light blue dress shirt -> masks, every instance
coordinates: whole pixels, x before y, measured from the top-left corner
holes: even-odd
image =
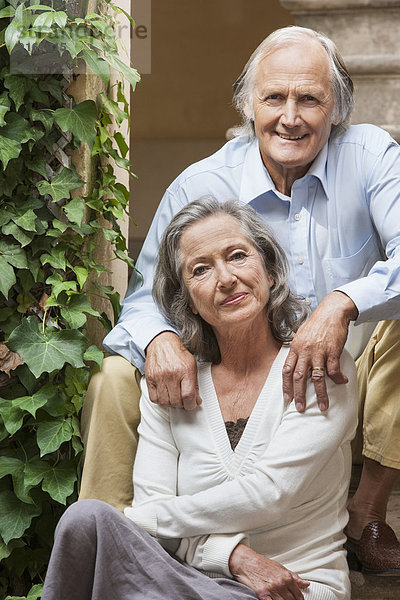
[[[351,329],[347,346],[354,358],[360,354],[373,329],[372,323],[384,319],[400,319],[400,147],[386,132],[372,125],[350,126],[341,136],[332,137],[319,153],[306,175],[294,182],[290,198],[277,191],[261,159],[257,139],[251,140],[244,136],[231,140],[213,155],[187,168],[167,189],[155,216],[136,266],[137,270],[131,279],[118,323],[103,342],[107,350],[125,357],[143,371],[145,348],[156,335],[165,330],[174,330],[156,308],[151,291],[158,247],[164,230],[174,215],[189,202],[209,194],[221,201],[235,198],[254,207],[271,228],[287,254],[290,266],[289,283],[293,292],[300,297],[313,309],[330,292],[337,289],[346,293],[353,300],[359,311],[359,317]]]

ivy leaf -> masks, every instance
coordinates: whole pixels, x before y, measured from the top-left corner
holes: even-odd
[[[31,589],[26,597],[14,596],[8,596],[4,599],[6,600],[37,600],[41,598],[43,590],[43,584],[35,584]]]
[[[38,485],[43,480],[45,469],[46,471],[46,465],[45,461],[35,457],[26,464],[24,468],[24,478],[25,484],[28,489]]]
[[[8,297],[8,293],[12,286],[16,283],[16,279],[14,270],[0,254],[0,271],[1,275],[0,280],[0,291],[7,300]]]
[[[0,96],[0,127],[6,126],[6,122],[4,118],[6,113],[9,111],[11,103],[7,93],[5,90]]]
[[[50,254],[45,254],[40,257],[40,260],[43,265],[48,263],[54,268],[64,270],[66,269],[66,259],[65,254],[66,250],[64,245],[61,244],[56,246],[52,249]]]
[[[108,87],[110,77],[110,69],[108,64],[100,57],[94,52],[87,49],[83,49],[82,54],[83,58],[91,70],[94,74],[99,76]]]
[[[18,398],[12,401],[12,406],[23,411],[30,413],[34,418],[38,409],[42,407],[46,404],[48,399],[47,395],[42,392],[40,389],[37,393],[32,396],[27,396]]]
[[[0,537],[0,561],[4,560],[3,559],[8,557],[12,553],[14,549],[20,547],[24,547],[25,543],[21,540],[13,540],[6,545],[2,539]]]
[[[73,330],[81,327],[86,324],[86,316],[84,313],[90,314],[94,316],[101,316],[98,312],[92,308],[91,304],[85,296],[77,294],[70,296],[65,306],[61,308],[61,315],[68,323]]]
[[[21,22],[15,17],[8,26],[5,31],[5,42],[10,55],[15,46],[18,42],[22,32],[23,28],[22,22]]]
[[[44,195],[47,194],[51,196],[53,201],[57,202],[63,199],[68,198],[71,190],[81,187],[84,182],[80,178],[76,172],[65,167],[59,174],[54,177],[50,183],[44,180],[37,183],[36,186],[40,193]]]
[[[60,108],[54,111],[54,119],[63,132],[70,130],[75,137],[81,141],[85,142],[90,147],[92,146],[96,135],[97,110],[95,102],[91,100],[85,100],[71,109]]]
[[[129,146],[126,144],[124,136],[119,132],[114,133],[114,138],[117,144],[121,154],[124,159],[129,150]]]
[[[25,252],[21,247],[10,244],[3,240],[0,240],[0,271],[1,275],[0,280],[0,291],[7,299],[8,293],[12,286],[16,283],[16,279],[13,267],[22,268],[28,268]]]
[[[50,110],[37,110],[33,109],[30,113],[30,118],[34,121],[38,121],[42,123],[47,133],[49,133],[53,125],[54,121],[54,116]]]
[[[27,231],[36,232],[36,222],[37,216],[33,210],[26,207],[25,210],[22,208],[17,209],[15,213],[12,218],[15,224]]]
[[[57,298],[59,294],[63,291],[76,290],[78,284],[74,281],[64,281],[62,276],[58,273],[55,273],[47,278],[46,283],[52,286],[52,298]]]
[[[82,358],[86,345],[86,339],[84,335],[78,331],[47,329],[44,334],[36,317],[28,317],[10,335],[8,344],[11,350],[22,353],[24,361],[32,373],[38,378],[42,373],[61,369],[67,363],[75,367],[80,367],[84,366]]]
[[[85,208],[84,203],[80,197],[75,197],[77,198],[72,199],[69,203],[64,206],[64,210],[66,213],[69,221],[76,224],[81,225],[84,216]]]
[[[65,26],[67,21],[67,15],[65,12],[61,11],[58,11],[54,13],[54,22],[62,29],[64,29]]]
[[[5,117],[6,125],[0,128],[0,135],[12,140],[16,141],[20,143],[24,143],[30,139],[34,139],[32,137],[31,127],[28,121],[22,117],[17,113],[13,112],[9,112]]]
[[[23,411],[20,410],[13,407],[11,401],[1,398],[0,399],[0,413],[4,423],[5,427],[11,436],[15,434],[22,427],[24,415]]]
[[[0,18],[10,17],[14,16],[15,12],[15,8],[11,6],[6,6],[0,10]]]
[[[20,538],[29,527],[33,517],[40,515],[41,509],[39,506],[22,503],[10,490],[6,490],[0,493],[0,534],[6,545],[11,539]]]
[[[104,92],[99,95],[102,105],[107,112],[114,116],[115,119],[119,126],[126,119],[128,118],[128,114],[123,111],[118,105],[118,103],[111,99],[107,97],[107,96]]]
[[[27,245],[32,241],[32,237],[28,235],[22,230],[13,222],[11,222],[2,228],[2,233],[5,235],[11,235],[14,239],[20,243],[21,247],[25,247]]]
[[[82,289],[89,275],[89,272],[85,267],[81,266],[75,266],[74,265],[73,270],[76,275],[80,288]]]
[[[140,75],[137,70],[127,65],[123,62],[115,55],[109,52],[105,57],[105,59],[115,70],[123,75],[130,84],[133,90],[135,89],[136,85],[140,80]]]
[[[21,144],[14,140],[11,140],[0,135],[0,161],[2,162],[4,170],[7,166],[9,161],[19,156],[21,149]]]
[[[70,419],[66,419],[62,416],[49,420],[43,420],[39,423],[37,431],[37,442],[41,452],[41,456],[43,456],[54,451],[58,450],[62,443],[70,440],[73,434],[72,424]]]
[[[58,467],[50,467],[48,464],[48,468],[44,474],[42,485],[42,489],[47,492],[55,500],[61,504],[66,504],[66,500],[73,492],[75,483],[77,479],[76,464],[72,461],[63,461],[56,466]]]
[[[0,255],[10,264],[18,268],[23,269],[27,269],[28,267],[25,251],[18,246],[11,244],[11,245],[3,240],[0,240]]]
[[[23,472],[25,464],[20,460],[16,458],[9,456],[0,456],[0,479],[8,475],[12,475]]]
[[[32,156],[32,158],[31,159],[27,159],[25,163],[25,166],[31,170],[36,173],[38,173],[44,177],[45,178],[47,177],[46,164],[46,160],[44,156],[36,155],[38,156]]]
[[[91,345],[86,351],[84,354],[84,360],[96,362],[99,366],[101,369],[104,358],[104,356],[103,351],[98,348],[97,346],[93,345]]]
[[[18,114],[10,111],[5,117],[6,125],[0,127],[0,159],[5,170],[10,160],[19,156],[21,149],[21,144],[32,138],[31,132],[31,128],[28,122]]]

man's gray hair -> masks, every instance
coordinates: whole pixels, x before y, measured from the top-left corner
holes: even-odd
[[[329,60],[330,67],[332,88],[334,97],[334,109],[332,120],[339,123],[332,126],[332,133],[339,133],[345,129],[348,123],[353,106],[353,83],[343,59],[335,43],[328,37],[311,29],[297,26],[290,26],[276,30],[272,33],[259,45],[250,58],[240,76],[234,85],[233,103],[242,116],[243,120],[242,125],[234,130],[235,135],[244,134],[254,137],[253,109],[253,96],[256,72],[260,62],[278,48],[293,43],[301,42],[307,39],[313,39],[319,42],[326,52]]]
[[[200,360],[215,363],[220,362],[220,353],[215,335],[210,325],[204,321],[200,315],[194,315],[190,307],[190,295],[183,281],[182,272],[183,257],[180,248],[180,242],[183,234],[188,227],[206,218],[216,215],[229,215],[237,220],[245,236],[254,246],[260,254],[267,272],[271,275],[274,281],[266,309],[270,323],[272,333],[276,340],[283,343],[289,342],[308,314],[304,303],[292,294],[287,283],[288,264],[284,252],[268,228],[263,222],[254,209],[236,200],[232,200],[221,203],[211,196],[207,196],[190,203],[175,215],[165,232],[160,246],[153,287],[153,296],[158,306],[173,326],[179,330],[182,341],[186,348]]]

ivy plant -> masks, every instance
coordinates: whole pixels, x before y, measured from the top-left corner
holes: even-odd
[[[132,266],[118,222],[127,211],[129,192],[116,178],[112,164],[129,171],[128,147],[119,127],[129,119],[123,80],[134,88],[139,79],[138,72],[120,58],[113,26],[123,11],[104,0],[93,13],[73,14],[61,0],[0,0],[0,561],[0,599],[39,598],[52,544],[54,528],[65,507],[77,498],[82,447],[78,420],[91,368],[101,366],[104,352],[88,342],[87,317],[98,320],[108,332],[112,323],[106,313],[99,314],[92,304],[94,297],[100,295],[109,300],[115,319],[119,310],[119,296],[111,287],[102,285],[98,277],[113,265],[98,264],[95,251],[101,237],[113,246],[116,260],[123,260]],[[88,99],[76,104],[65,89],[66,76],[74,77],[84,69],[102,79],[104,91],[95,101]],[[56,154],[67,156],[85,147],[89,148],[94,168],[94,181],[84,181],[74,165]],[[110,88],[110,67],[120,73],[120,81]]]

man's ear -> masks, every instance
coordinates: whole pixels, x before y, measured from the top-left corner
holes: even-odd
[[[254,118],[253,110],[247,101],[245,101],[243,105],[243,111],[245,115],[248,119],[253,120]]]

